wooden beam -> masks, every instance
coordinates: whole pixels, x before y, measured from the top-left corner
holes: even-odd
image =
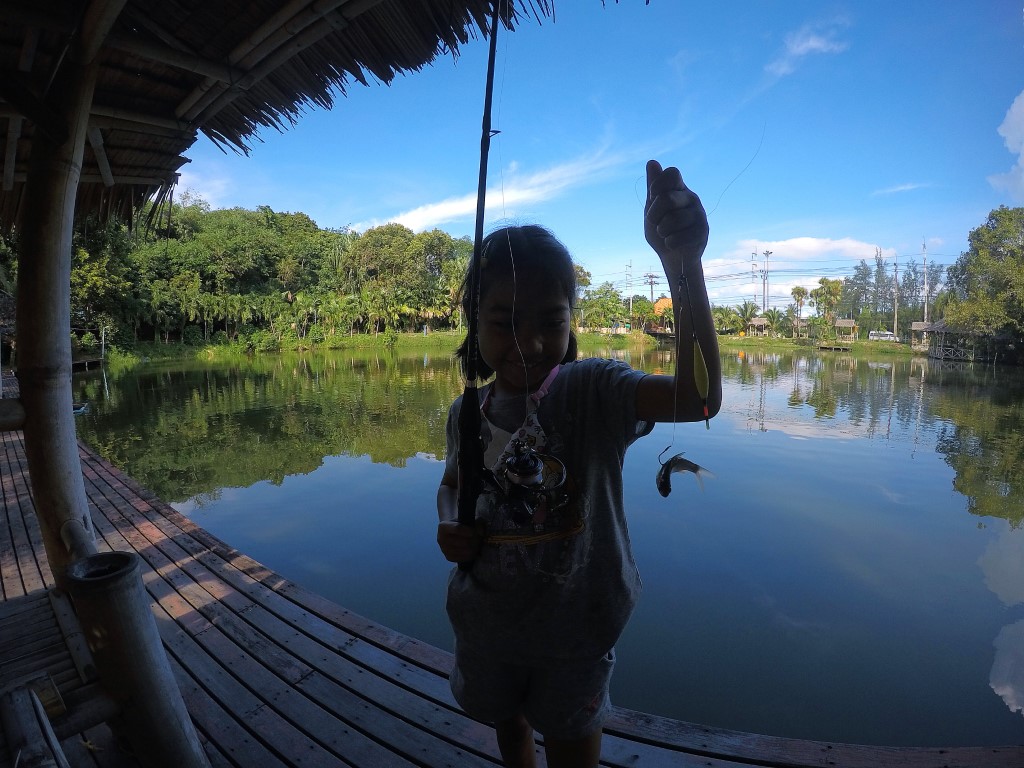
[[[23,117],[19,114],[9,116],[4,157],[2,187],[3,191],[10,192],[13,188],[15,170],[17,162],[17,153],[18,141],[21,136]],[[38,43],[39,33],[37,28],[27,27],[19,58],[18,71],[26,73],[30,72]]]
[[[88,138],[99,170],[102,183],[107,187],[113,187],[114,181],[109,163],[104,147],[101,130],[96,127],[88,127],[87,132]]]
[[[109,39],[110,47],[142,58],[226,83],[230,83],[239,79],[244,72],[227,64],[173,48],[165,44],[142,40],[117,33],[111,35]]]
[[[17,146],[21,133],[23,118],[19,115],[13,115],[8,118],[8,124],[4,157],[2,187],[3,192],[9,192],[13,189],[17,156]]]
[[[96,58],[100,49],[105,42],[113,26],[128,0],[92,0],[88,5],[80,27],[80,37],[75,51],[74,60],[81,64],[92,63]]]
[[[194,139],[197,131],[186,123],[160,116],[96,104],[92,110],[89,124],[104,129],[116,129],[160,136],[167,138]],[[16,105],[0,101],[0,117],[28,117]]]
[[[150,126],[178,132],[184,134],[195,133],[189,122],[119,108],[100,105],[92,105],[92,115],[111,118],[131,123],[136,123],[143,126]]]
[[[191,145],[196,137],[196,130],[179,124],[173,128],[165,126],[103,114],[97,114],[94,110],[90,118],[89,125],[104,129],[109,129],[146,134],[165,138],[178,139]]]
[[[176,183],[179,176],[176,172],[169,172],[167,176],[137,175],[114,175],[112,179],[113,185],[138,186],[164,186]],[[106,183],[101,175],[82,173],[79,177],[80,184],[95,184]],[[17,173],[14,177],[15,183],[25,183],[28,179],[28,173]]]

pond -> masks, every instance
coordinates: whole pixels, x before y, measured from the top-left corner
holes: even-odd
[[[1024,376],[1020,369],[942,365],[928,359],[723,350],[724,407],[712,424],[660,425],[626,454],[625,489],[634,553],[645,585],[640,604],[620,642],[612,697],[618,705],[714,726],[793,737],[889,745],[994,745],[1024,743]],[[280,573],[363,615],[442,648],[452,648],[443,605],[448,566],[435,546],[435,494],[441,472],[447,407],[463,386],[448,355],[342,353],[266,356],[232,362],[146,365],[116,377],[104,371],[75,374],[75,399],[92,405],[76,422],[81,437],[124,471],[214,534]],[[702,491],[690,475],[675,475],[672,495],[663,499],[654,487],[659,454],[667,445],[714,472]],[[671,370],[671,350],[608,353],[647,371]]]

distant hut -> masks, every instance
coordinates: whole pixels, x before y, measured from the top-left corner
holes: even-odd
[[[928,351],[928,333],[933,323],[919,321],[911,322],[911,340],[910,338],[911,346],[914,351]]]
[[[858,327],[853,319],[843,318],[835,321],[835,326],[838,341],[845,342],[852,342],[856,340]]]
[[[747,330],[748,336],[769,336],[769,323],[767,319],[763,317],[757,317],[750,320],[747,325]]]
[[[940,360],[961,361],[979,361],[992,359],[994,352],[994,335],[980,333],[963,328],[952,327],[943,319],[929,325],[926,330],[931,336],[928,348],[929,357]]]
[[[792,325],[794,338],[807,338],[809,335],[809,321],[801,318],[795,318]]]

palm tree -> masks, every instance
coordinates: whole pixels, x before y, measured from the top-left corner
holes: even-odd
[[[778,309],[773,307],[765,312],[763,316],[767,321],[770,334],[777,334],[781,328],[784,318],[783,313]]]
[[[745,301],[741,304],[736,306],[735,310],[742,324],[741,329],[744,330],[749,326],[750,321],[759,315],[759,308],[757,304],[751,301]]]
[[[734,333],[741,329],[741,321],[736,311],[732,307],[716,306],[712,308],[715,327],[718,332]]]
[[[790,294],[793,298],[793,303],[797,305],[797,319],[803,319],[804,303],[807,299],[807,289],[802,286],[794,286]],[[796,335],[796,331],[799,324],[793,323],[794,335]]]

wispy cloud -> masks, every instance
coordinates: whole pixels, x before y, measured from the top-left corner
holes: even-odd
[[[928,184],[920,183],[906,183],[880,189],[872,191],[871,196],[882,196],[896,194],[911,191],[928,187]]]
[[[784,258],[787,262],[798,261],[817,261],[826,260],[830,261],[847,259],[856,260],[864,259],[873,260],[877,245],[852,238],[824,238],[804,236],[775,241],[741,240],[732,252],[736,257],[749,259],[752,252],[760,254],[767,250],[772,251],[772,257],[776,262]]]
[[[1008,172],[988,177],[988,181],[995,189],[1006,192],[1014,202],[1024,202],[1024,91],[1015,98],[997,132],[1002,136],[1008,150],[1017,157],[1017,162]]]
[[[779,78],[792,74],[806,57],[817,54],[839,53],[848,49],[848,44],[837,39],[839,29],[845,23],[837,20],[824,24],[808,24],[796,31],[786,35],[783,49],[772,61],[765,65],[765,71],[774,77]]]
[[[496,176],[491,174],[491,185],[488,189],[486,218],[490,220],[515,216],[518,208],[555,198],[574,188],[584,186],[604,176],[609,171],[628,161],[626,157],[607,152],[603,147],[588,155],[531,173],[521,173],[518,164],[514,162]],[[477,197],[475,191],[464,195],[422,205],[394,216],[386,221],[401,223],[416,232],[446,224],[467,219],[476,213]],[[383,219],[354,223],[353,229],[360,231],[383,224]]]
[[[188,170],[182,170],[179,177],[178,189],[189,191],[197,195],[209,204],[214,209],[225,207],[227,199],[232,192],[233,184],[232,180],[224,176],[198,173]]]

